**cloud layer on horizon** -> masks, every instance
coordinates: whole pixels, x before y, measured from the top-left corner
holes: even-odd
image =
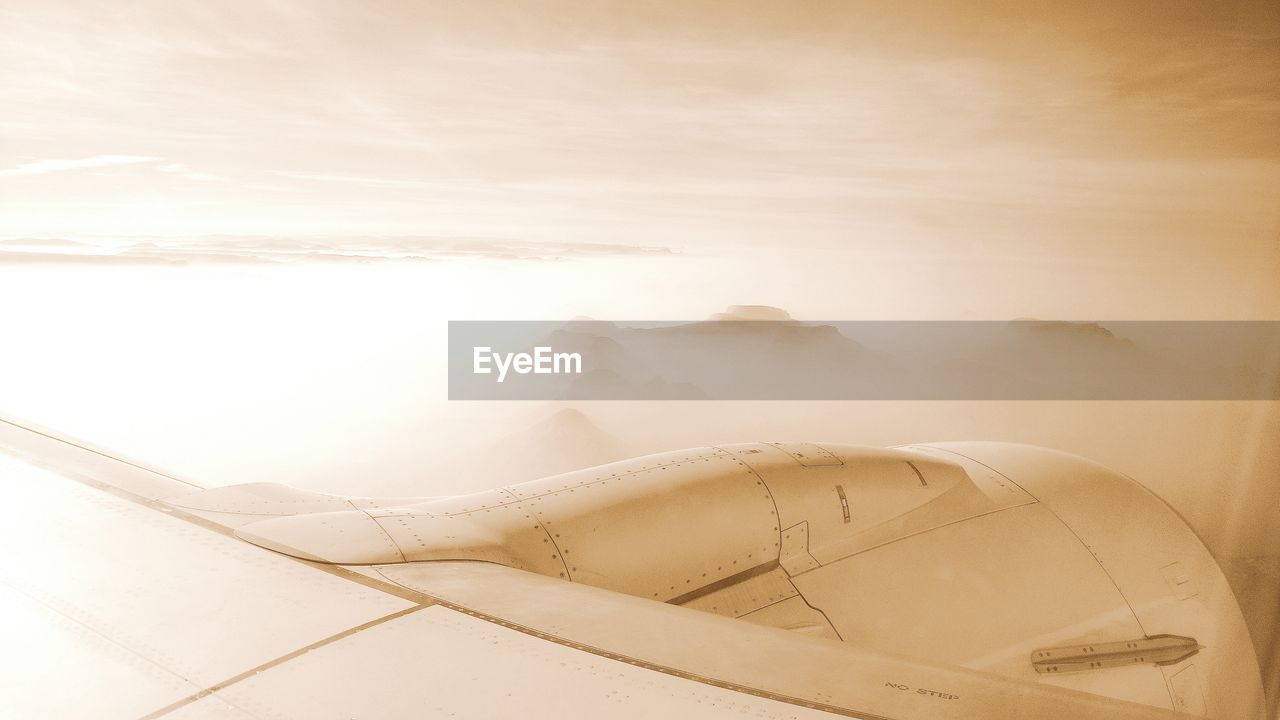
[[[18,238],[0,239],[0,263],[77,264],[149,264],[262,263],[431,261],[473,258],[512,260],[564,260],[616,256],[660,256],[678,254],[677,250],[668,247],[623,245],[602,243],[535,243],[497,239],[410,237],[314,237],[306,238],[216,235],[183,239],[109,240],[88,241],[59,238]]]

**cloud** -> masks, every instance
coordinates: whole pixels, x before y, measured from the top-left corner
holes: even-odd
[[[0,176],[15,176],[44,174],[71,171],[89,168],[150,163],[162,160],[162,158],[151,156],[129,155],[99,155],[85,158],[73,159],[51,159],[37,160],[20,164],[13,167],[0,170]]]
[[[171,175],[191,180],[202,181],[225,181],[226,177],[193,169],[180,163],[167,163],[155,167],[156,170]]]
[[[244,262],[257,263],[422,261],[477,258],[517,260],[565,260],[613,256],[674,255],[679,251],[671,247],[585,242],[532,242],[504,239],[413,236],[372,237],[286,237],[215,235],[182,239],[118,240],[87,242],[48,238],[22,238],[0,239],[0,264],[8,262],[39,263],[171,263],[175,264]]]

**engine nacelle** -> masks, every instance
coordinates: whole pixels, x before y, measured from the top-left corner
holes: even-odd
[[[1164,502],[1129,479],[1076,456],[1041,448],[997,443],[948,443],[889,449],[813,443],[757,443],[682,450],[600,466],[470,495],[422,500],[333,498],[268,485],[224,488],[172,500],[172,504],[222,518],[236,515],[237,535],[256,544],[303,559],[338,564],[379,565],[440,560],[487,561],[611,590],[869,647],[1197,714],[1226,718],[1261,718],[1263,705],[1256,659],[1235,599],[1214,560],[1184,522]]]

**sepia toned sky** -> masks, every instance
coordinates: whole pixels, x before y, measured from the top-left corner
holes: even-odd
[[[0,70],[7,106],[0,120],[0,237],[405,235],[727,248],[772,247],[905,249],[919,254],[1189,255],[1280,265],[1280,12],[1274,2],[961,3],[763,2],[172,2],[167,0],[109,3],[19,0],[0,10]]]
[[[445,322],[463,319],[699,319],[737,303],[779,306],[798,319],[1280,319],[1280,4],[1276,0],[948,1],[930,0],[508,0],[10,0],[0,4],[0,418],[12,414],[215,484],[263,480],[352,494],[435,494],[498,484],[477,460],[501,456],[524,473],[534,458],[511,449],[544,445],[534,409],[444,400]],[[818,403],[654,405],[593,406],[586,415],[638,452],[711,442],[785,438],[885,444],[945,439],[1010,440],[1066,448],[1126,471],[1171,501],[1224,558],[1280,557],[1274,525],[1280,410],[1276,403]],[[1262,629],[1277,638],[1275,602],[1264,597]],[[581,437],[552,428],[566,447],[587,444]]]
[[[331,337],[346,332],[345,348],[391,347],[465,318],[701,318],[730,304],[774,304],[803,319],[1280,319],[1280,10],[1273,1],[977,2],[462,2],[234,2],[17,0],[0,9],[0,301],[25,313],[7,326],[12,346],[33,349],[0,358],[0,388],[12,408],[63,407],[70,418],[107,387],[166,402],[128,387],[203,375],[201,408],[235,395],[252,406],[279,383],[257,378],[253,348],[269,344],[284,377],[343,354]],[[83,360],[85,338],[130,338],[133,350]],[[299,258],[326,262],[311,274],[274,272]],[[396,269],[334,267],[390,257]],[[248,364],[223,374],[230,357]]]

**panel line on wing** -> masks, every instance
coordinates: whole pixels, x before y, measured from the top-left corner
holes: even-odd
[[[563,577],[572,582],[573,580],[572,570],[557,539],[558,535],[552,533],[546,526],[541,517],[541,513],[537,506],[537,500],[542,496],[535,496],[528,500],[526,507],[528,517],[536,522],[538,527],[544,534],[550,545],[555,548],[555,553],[564,569]],[[507,487],[497,488],[497,492],[504,494],[519,503],[520,499]]]
[[[430,604],[418,604],[350,628],[273,659],[206,688],[141,717],[139,720],[154,720],[255,675],[314,650],[370,628],[399,618],[430,606]]]
[[[28,588],[17,585],[13,581],[0,577],[1,584],[51,612],[56,614],[86,631],[123,650],[131,655],[171,676],[180,680],[189,685],[194,686],[190,679],[178,673],[108,634],[77,616],[70,613],[39,594],[33,592]]]
[[[140,464],[79,443],[63,437],[25,425],[1,418],[0,423],[19,429],[100,457],[129,466],[142,471],[198,489],[206,489],[199,484]],[[26,457],[26,453],[16,448],[11,448],[12,452],[18,453]]]
[[[380,534],[385,537],[389,545],[394,548],[403,563],[405,559],[403,550],[395,540],[368,510],[367,508],[361,508],[356,506],[350,499],[345,502],[355,510],[364,513],[377,529]]]

